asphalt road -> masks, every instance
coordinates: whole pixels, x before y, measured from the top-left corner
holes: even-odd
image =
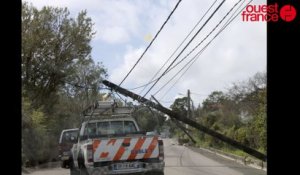
[[[172,140],[167,139],[164,141],[165,149],[165,163],[166,161],[165,174],[168,175],[227,175],[266,175],[266,171],[261,170],[246,166],[243,165],[216,155],[195,150],[192,150],[184,146],[181,146],[176,144],[172,144]]]
[[[261,170],[239,164],[235,162],[216,155],[206,153],[201,151],[193,150],[184,146],[177,145],[173,140],[169,139],[164,139],[165,153],[165,161],[166,165],[165,170],[165,175],[227,175],[266,175],[266,171]],[[57,168],[46,168],[32,171],[29,175],[69,175],[69,169]],[[22,175],[26,175],[23,172]]]

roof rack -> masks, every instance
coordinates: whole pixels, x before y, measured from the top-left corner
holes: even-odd
[[[83,111],[83,115],[84,117],[95,116],[99,117],[100,116],[104,116],[111,115],[109,116],[125,114],[131,115],[134,109],[133,107],[118,107],[116,103],[112,101],[98,101]]]
[[[96,120],[96,121],[99,120],[114,119],[122,119],[126,118],[124,119],[132,118],[132,116],[128,114],[121,114],[117,115],[104,115],[98,116],[100,115],[96,116],[85,116],[85,121],[82,122],[88,122]]]

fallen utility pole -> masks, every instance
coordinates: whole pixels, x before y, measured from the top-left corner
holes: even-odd
[[[194,144],[196,143],[195,139],[189,134],[186,128],[179,123],[176,119],[172,118],[171,117],[171,121],[175,123],[177,126],[178,127],[189,137]],[[158,105],[162,106],[157,99],[153,96],[151,97],[156,101]]]
[[[170,110],[159,104],[157,104],[147,99],[129,91],[117,85],[106,80],[103,80],[102,83],[107,86],[111,88],[111,89],[124,95],[130,97],[134,100],[136,100],[141,103],[143,103],[160,111],[168,115],[172,118],[176,119],[197,129],[207,134],[217,138],[221,140],[226,143],[230,144],[232,146],[244,151],[245,152],[261,160],[266,161],[268,157],[264,154],[244,145],[232,139],[212,130],[192,120]]]
[[[196,143],[195,139],[186,131],[185,127],[183,127],[176,119],[172,118],[171,118],[172,122],[174,122],[177,126],[178,127],[189,137],[194,144]]]

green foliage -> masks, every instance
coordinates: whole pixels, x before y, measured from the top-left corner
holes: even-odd
[[[101,97],[99,90],[101,87],[101,80],[107,76],[105,67],[100,63],[95,64],[91,57],[91,49],[90,42],[95,32],[93,32],[93,24],[86,11],[80,12],[76,18],[72,18],[67,8],[44,7],[40,10],[26,3],[22,3],[22,48],[21,52],[22,84],[22,163],[33,165],[58,158],[58,151],[57,149],[60,132],[64,129],[78,127],[80,120],[80,112],[97,99]]]
[[[209,95],[207,99],[204,100],[203,105],[203,110],[209,111],[213,111],[218,110],[222,107],[222,103],[226,98],[223,93],[224,92],[219,91],[215,91],[213,92]]]
[[[257,73],[247,81],[238,84],[234,84],[227,92],[215,91],[210,94],[204,101],[201,109],[200,105],[196,111],[197,121],[207,127],[225,135],[233,139],[250,147],[266,153],[267,138],[266,133],[266,73]],[[194,130],[193,134],[196,138],[198,146],[207,146],[214,147],[242,155],[240,152],[233,147],[222,142],[210,136],[204,134],[196,130]]]
[[[237,129],[234,136],[235,140],[241,143],[248,145],[249,143],[249,141],[247,139],[247,129],[246,127],[242,127],[238,129]]]
[[[22,48],[21,52],[22,62],[22,82],[23,86],[27,91],[27,95],[32,99],[33,105],[38,107],[42,105],[51,106],[57,101],[58,96],[56,93],[62,85],[64,85],[69,76],[72,76],[75,70],[75,66],[78,61],[86,60],[90,58],[91,47],[89,44],[93,36],[92,27],[93,25],[90,18],[86,16],[86,11],[80,12],[76,19],[70,18],[68,8],[62,8],[44,7],[40,10],[26,3],[22,3]],[[52,100],[50,104],[50,99]]]
[[[45,114],[39,109],[32,109],[30,101],[26,98],[22,98],[22,162],[24,163],[27,161],[29,161],[36,165],[38,159],[39,160],[45,160],[47,156],[44,151],[43,147],[45,147],[47,143],[46,127],[45,120]],[[37,151],[32,151],[32,150],[36,150]]]
[[[145,107],[142,107],[132,114],[134,115],[133,116],[137,122],[137,123],[141,130],[146,131],[160,131],[165,121],[165,119],[163,116],[163,115],[156,111]]]
[[[171,121],[171,119],[170,119],[166,121],[165,120],[165,125],[169,126],[170,137],[178,137],[179,128],[177,127],[175,123]]]
[[[173,111],[179,113],[181,115],[186,116],[187,114],[187,97],[182,97],[184,98],[177,98],[171,106],[170,106]]]

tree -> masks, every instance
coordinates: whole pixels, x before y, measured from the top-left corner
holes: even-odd
[[[50,155],[47,155],[47,150],[43,149],[47,144],[46,126],[45,119],[45,114],[40,110],[42,109],[33,109],[30,102],[28,98],[24,97],[22,99],[22,163],[24,163],[28,161],[33,165],[37,164],[38,161],[48,159],[46,158]],[[34,151],[31,150],[36,150]]]
[[[91,59],[79,61],[75,64],[74,65],[74,70],[76,70],[73,74],[69,76],[68,81],[65,85],[63,89],[63,90],[67,95],[68,96],[73,98],[79,101],[80,103],[80,109],[82,110],[99,98],[99,91],[103,86],[100,82],[104,79],[102,78],[107,76],[106,71],[106,69],[100,64],[95,65],[93,61]]]
[[[179,113],[180,115],[187,116],[187,97],[183,97],[181,98],[177,98],[171,106],[170,106],[173,111]]]
[[[221,91],[215,91],[213,92],[209,95],[207,99],[204,100],[203,105],[203,109],[207,111],[214,111],[220,109],[222,107],[222,103],[226,98],[223,92]]]
[[[58,97],[56,93],[61,86],[65,83],[69,76],[74,73],[75,66],[78,61],[86,60],[90,58],[91,47],[89,44],[94,34],[92,30],[93,25],[91,19],[86,16],[86,11],[80,12],[76,19],[70,18],[68,8],[62,8],[44,7],[40,10],[26,3],[22,3],[22,48],[21,52],[22,64],[22,82],[23,86],[27,91],[28,95],[33,101],[33,105],[38,106],[46,104],[43,100],[47,99],[47,104],[49,105],[54,104]],[[49,99],[53,99],[52,103],[50,103]]]
[[[254,76],[250,78],[246,81],[235,83],[233,85],[228,91],[228,97],[233,101],[235,101],[236,105],[236,107],[238,107],[240,112],[245,111],[246,111],[251,115],[257,115],[260,104],[263,103],[263,99],[259,97],[261,92],[265,90],[266,88],[266,73],[257,72]]]
[[[21,61],[22,70],[22,161],[34,165],[37,163],[51,160],[57,158],[57,145],[60,132],[64,129],[77,127],[80,120],[80,113],[87,105],[100,97],[100,83],[103,78],[107,76],[106,70],[102,64],[95,64],[91,57],[91,49],[90,42],[94,34],[92,30],[93,24],[86,11],[80,12],[76,18],[69,17],[69,11],[65,8],[44,7],[40,10],[26,3],[22,3],[22,63]]]
[[[266,73],[257,73],[246,81],[235,83],[229,88],[227,92],[217,91],[212,92],[203,103],[202,108],[198,107],[197,112],[201,117],[198,116],[198,122],[216,131],[224,134],[231,138],[232,138],[255,149],[258,149],[264,153],[266,150],[266,81]],[[225,146],[217,142],[215,138],[204,136],[201,134],[194,134],[201,140],[208,143],[207,145],[221,147],[219,146]],[[232,147],[226,146],[228,148],[233,149]]]
[[[136,110],[133,114],[133,116],[137,122],[139,127],[144,131],[160,131],[165,121],[165,119],[162,114],[155,110],[149,108],[149,107],[142,106]]]

